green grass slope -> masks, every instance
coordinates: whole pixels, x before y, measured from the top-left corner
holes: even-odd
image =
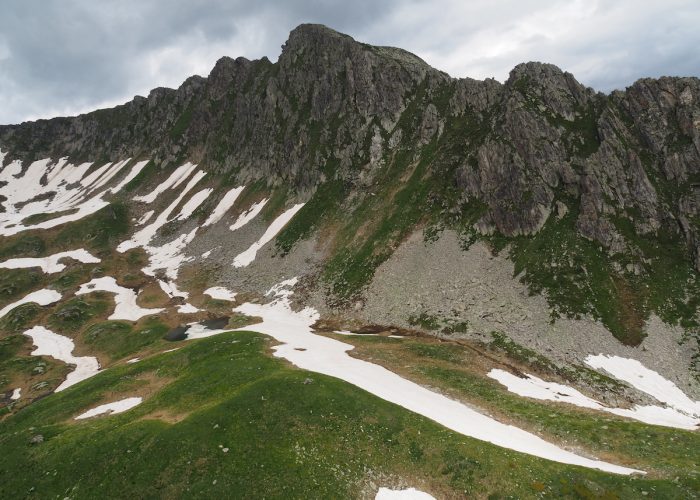
[[[696,493],[688,482],[624,477],[548,462],[461,436],[341,381],[294,368],[268,355],[269,339],[257,334],[240,331],[182,345],[178,351],[155,355],[136,364],[116,366],[65,391],[40,400],[0,422],[0,497],[7,498],[330,498],[372,497],[378,485],[411,485],[442,498],[485,497],[494,498],[525,498],[547,496],[578,498],[640,498],[645,490],[658,498],[687,498]],[[73,421],[75,416],[95,405],[141,394],[145,402],[126,413],[83,421]],[[42,435],[42,443],[31,444],[32,437]]]

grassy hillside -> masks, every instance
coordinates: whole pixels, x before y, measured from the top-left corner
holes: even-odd
[[[437,497],[462,497],[476,495],[492,498],[555,496],[575,498],[638,498],[646,492],[656,498],[688,498],[696,492],[688,478],[646,479],[622,477],[548,462],[466,438],[335,379],[295,369],[268,356],[269,339],[254,333],[232,333],[186,344],[174,352],[156,355],[139,363],[114,367],[79,385],[36,402],[0,424],[0,496],[92,498],[98,496],[192,498],[232,497],[245,498],[347,498],[361,495],[372,496],[378,485],[411,485],[432,493]],[[74,417],[94,405],[142,394],[146,401],[127,413],[84,421],[73,421]]]

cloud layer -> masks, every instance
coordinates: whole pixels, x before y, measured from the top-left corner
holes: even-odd
[[[700,3],[693,0],[668,0],[662,3],[644,0],[573,1],[519,0],[390,0],[384,1],[290,0],[286,1],[200,0],[123,0],[119,2],[91,2],[87,0],[25,0],[4,5],[0,19],[0,123],[74,114],[124,102],[157,86],[176,87],[191,74],[207,75],[218,58],[224,55],[276,59],[290,29],[303,22],[319,22],[371,44],[399,46],[417,54],[430,64],[455,76],[504,80],[516,63],[533,60],[553,63],[575,74],[580,81],[602,91],[625,87],[640,77],[665,75],[700,76],[700,29]]]

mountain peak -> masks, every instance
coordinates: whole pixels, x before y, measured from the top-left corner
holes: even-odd
[[[292,30],[289,35],[287,42],[282,47],[282,54],[289,53],[295,53],[303,51],[307,47],[316,47],[320,48],[332,45],[351,43],[357,43],[352,37],[338,32],[321,24],[301,24]]]

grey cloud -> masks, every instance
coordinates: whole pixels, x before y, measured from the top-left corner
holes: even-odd
[[[18,2],[3,1],[0,23],[0,124],[85,111],[102,106],[118,104],[157,86],[175,86],[195,72],[206,75],[218,58],[224,55],[256,58],[265,55],[275,60],[290,29],[303,22],[321,22],[369,43],[399,46],[418,54],[431,64],[455,76],[494,77],[502,81],[514,65],[522,61],[539,60],[555,63],[575,74],[582,82],[604,91],[626,86],[641,76],[699,75],[700,4],[691,0],[669,0],[665,3],[625,0],[595,1],[495,0],[445,0],[441,2],[422,0],[356,1],[318,0],[263,1],[225,0],[131,0],[98,2],[86,0],[25,0]]]

